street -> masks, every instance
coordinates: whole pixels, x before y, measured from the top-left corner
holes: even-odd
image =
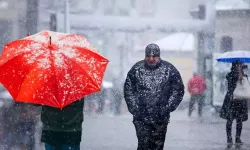
[[[198,118],[195,111],[190,119],[187,115],[187,110],[178,110],[171,114],[171,118],[166,137],[165,145],[165,149],[176,150],[219,150],[226,149],[227,145],[226,146],[225,120],[219,118],[215,116],[211,116],[210,114],[204,114],[204,118]],[[137,144],[137,140],[134,127],[132,123],[132,116],[129,114],[124,114],[124,115],[117,117],[105,115],[103,116],[85,116],[85,119],[83,127],[83,132],[82,149],[87,150],[136,150]],[[250,121],[248,121],[243,123],[242,140],[245,144],[240,148],[245,150],[250,149],[249,138],[250,140]],[[235,135],[235,122],[233,128],[233,135]],[[235,149],[234,146],[230,149]]]

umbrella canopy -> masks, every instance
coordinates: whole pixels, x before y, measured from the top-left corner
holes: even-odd
[[[45,105],[60,108],[62,108],[75,101],[91,93],[100,91],[101,86],[105,70],[108,63],[108,60],[99,54],[97,52],[90,42],[84,37],[79,35],[62,33],[47,31],[43,31],[34,35],[26,37],[22,39],[11,42],[5,45],[1,56],[0,57],[0,81],[9,92],[15,101],[20,102],[25,102]]]
[[[219,58],[215,59],[219,62],[231,63],[238,60],[239,61],[245,63],[250,63],[250,51],[233,51],[231,52],[227,52],[223,53],[217,57]]]

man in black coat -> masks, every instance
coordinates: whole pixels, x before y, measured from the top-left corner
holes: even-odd
[[[133,123],[134,123],[138,140],[138,150],[163,150],[165,140],[165,136],[167,131],[167,127],[170,117],[170,112],[173,112],[179,105],[183,98],[184,94],[184,87],[182,79],[178,70],[170,63],[161,59],[160,56],[160,49],[158,45],[154,44],[149,44],[145,50],[145,60],[139,61],[132,67],[128,73],[124,86],[124,97],[128,107],[129,112],[133,115]]]

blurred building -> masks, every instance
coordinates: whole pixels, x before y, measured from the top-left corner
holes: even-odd
[[[38,20],[37,14],[38,14],[37,10],[38,4],[38,0],[0,0],[0,41],[1,51],[3,46],[3,45],[11,41],[27,35],[28,34],[33,34],[38,31],[37,30],[37,18]]]
[[[15,0],[1,0],[0,3],[0,43],[1,51],[3,46],[3,45],[10,41],[12,39],[17,38],[17,30],[18,13],[16,10],[16,9],[13,4],[17,1]]]
[[[70,0],[70,10],[71,33],[77,33],[86,36],[105,57],[109,58],[110,62],[105,76],[106,80],[111,81],[114,79],[120,79],[121,83],[123,82],[127,72],[134,63],[139,60],[144,58],[144,48],[147,44],[165,37],[177,31],[173,29],[169,29],[169,31],[153,31],[147,28],[147,24],[151,24],[158,23],[159,26],[165,23],[171,23],[173,27],[181,25],[177,22],[180,20],[185,20],[192,21],[192,17],[190,14],[190,7],[195,6],[197,2],[190,0],[177,0],[173,1],[163,0],[104,0]],[[0,0],[5,2],[2,4],[8,3],[9,9],[12,8],[12,13],[9,13],[3,17],[9,16],[8,23],[3,30],[4,32],[11,31],[11,33],[1,35],[12,35],[7,38],[4,37],[2,41],[6,43],[5,40],[16,39],[24,36],[29,33],[30,34],[46,29],[50,29],[51,15],[56,15],[56,24],[57,31],[64,31],[64,0]],[[162,57],[169,59],[176,65],[180,65],[183,58],[174,60],[168,57],[167,51]],[[192,73],[193,69],[189,68],[190,73],[182,73],[187,79]],[[188,67],[196,60],[191,58],[192,61],[188,60]],[[132,23],[135,26],[127,26]],[[142,47],[139,51],[136,47]],[[120,27],[118,30],[116,26]]]
[[[140,26],[145,26],[142,20],[149,22],[153,22],[157,20],[164,22],[170,22],[174,20],[187,20],[192,18],[189,13],[189,0],[177,0],[173,1],[159,0],[107,0],[103,1],[99,0],[72,0],[70,4],[71,12],[71,32],[84,35],[92,41],[102,54],[110,59],[110,64],[108,67],[106,75],[107,80],[112,80],[112,78],[119,78],[123,81],[128,70],[131,67],[135,60],[143,59],[144,55],[135,58],[131,57],[136,53],[135,47],[139,45],[143,46],[147,43],[154,41],[162,37],[166,36],[166,32],[161,32],[159,31],[150,33],[142,27],[140,31]],[[63,14],[64,8],[63,1],[49,0],[40,1],[40,14],[39,30],[48,29],[49,27],[50,16],[52,13]],[[63,23],[63,16],[57,18],[58,22],[58,30],[63,31],[64,24]],[[136,23],[137,32],[132,28],[134,27],[126,28],[126,24],[132,23],[132,22]],[[120,30],[111,30],[116,28],[116,26],[125,27]],[[130,20],[130,22],[126,22],[126,20]]]
[[[215,39],[216,37],[215,46],[215,52],[222,52],[234,50],[250,50],[250,41],[249,43],[250,35],[250,1],[248,0],[217,0],[213,2],[217,13],[216,14],[216,26]],[[197,18],[197,6],[193,5],[194,9],[191,10],[192,15]]]

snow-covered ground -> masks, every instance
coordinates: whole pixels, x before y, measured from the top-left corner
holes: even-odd
[[[224,120],[212,115],[208,110],[204,111],[207,111],[202,118],[198,117],[196,112],[194,110],[192,117],[189,118],[187,115],[187,109],[182,110],[178,110],[171,114],[171,118],[170,123],[168,127],[168,132],[166,136],[165,147],[166,150],[224,150],[226,146],[225,120]],[[120,116],[114,116],[109,114],[101,115],[85,115],[85,119],[83,125],[83,133],[81,147],[82,150],[136,150],[137,146],[137,140],[134,127],[132,123],[132,117],[128,112]],[[241,149],[246,150],[250,149],[249,138],[250,140],[250,121],[248,121],[243,123],[242,140],[245,144],[243,145]],[[37,142],[37,146],[36,150],[44,150],[42,143]],[[235,136],[235,122],[233,128],[233,133]],[[37,141],[39,141],[39,133],[37,136]],[[18,150],[18,147],[13,149]],[[233,146],[232,150],[235,148]]]
[[[215,116],[213,116],[209,113],[204,114],[204,118],[198,118],[195,111],[191,119],[187,115],[187,110],[179,110],[171,114],[171,120],[168,128],[168,132],[166,136],[165,149],[176,150],[222,150],[226,148],[226,142],[225,121]],[[137,140],[134,127],[132,123],[132,117],[128,114],[124,114],[124,115],[117,117],[105,115],[106,116],[85,116],[85,122],[84,120],[83,130],[82,149],[87,150],[135,150],[137,146]],[[242,140],[245,143],[242,147],[243,150],[250,149],[249,138],[250,140],[250,121],[243,123]],[[235,123],[233,132],[235,135]]]

